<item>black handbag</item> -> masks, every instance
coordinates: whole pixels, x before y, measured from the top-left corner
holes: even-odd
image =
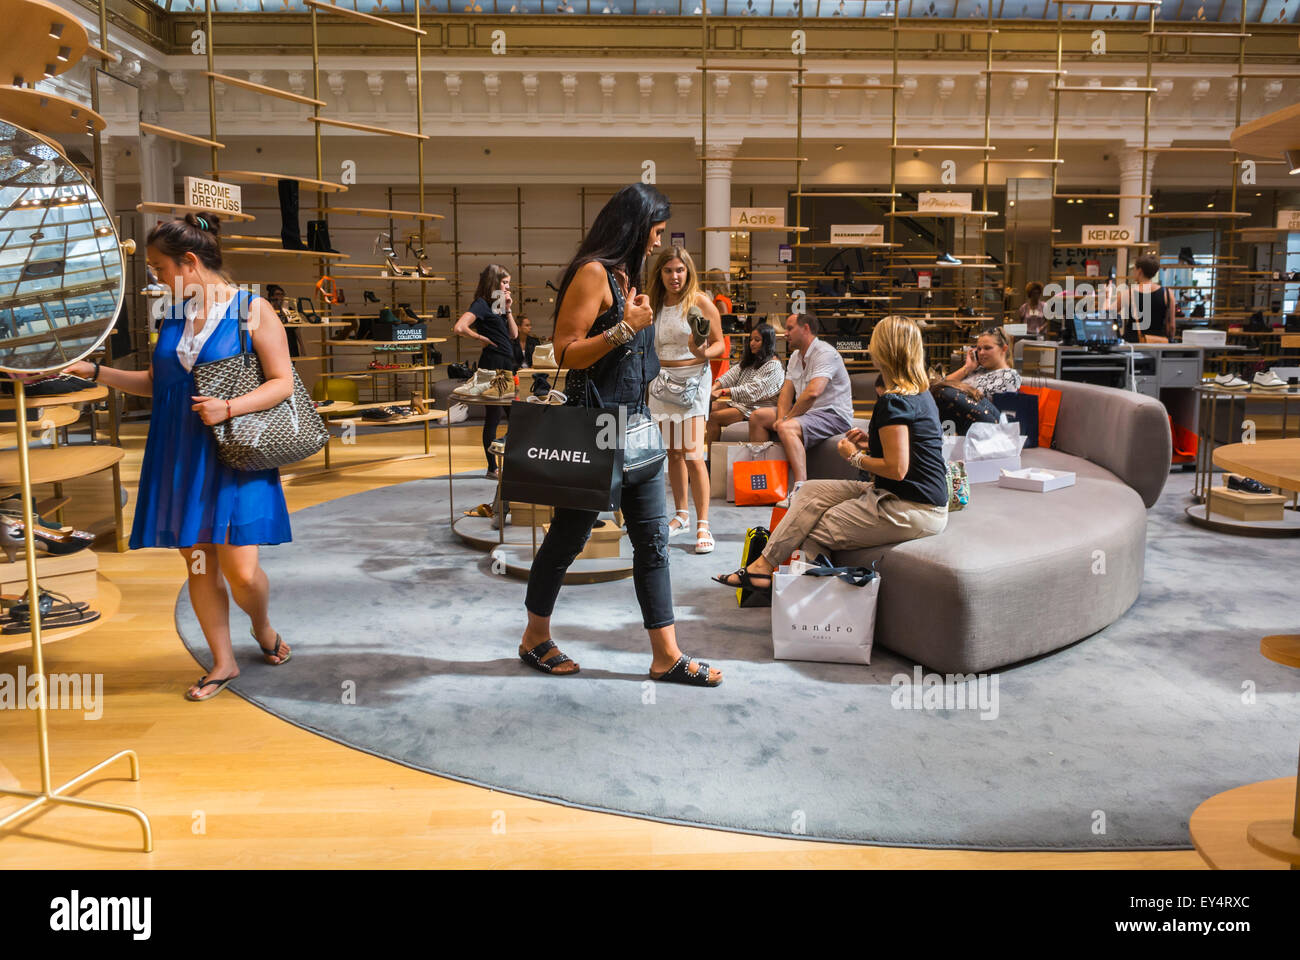
[[[506,437],[501,482],[503,500],[598,512],[620,509],[624,450],[616,443],[602,442],[602,430],[608,438],[610,413],[593,407],[517,402],[510,406],[510,428]]]
[[[212,426],[220,460],[235,469],[253,471],[275,468],[300,461],[317,453],[328,443],[329,434],[295,368],[293,372],[293,394],[271,408],[240,415]],[[266,382],[258,355],[245,347],[243,321],[239,319],[239,343],[241,352],[224,359],[194,366],[193,371],[195,389],[199,395],[228,400],[250,393]]]

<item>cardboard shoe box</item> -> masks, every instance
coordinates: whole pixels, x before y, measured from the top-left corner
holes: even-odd
[[[1208,500],[1208,512],[1244,522],[1273,521],[1280,522],[1285,519],[1284,510],[1287,497],[1277,494],[1255,494],[1229,489],[1224,486],[1211,487]]]
[[[64,555],[42,555],[37,558],[37,570],[38,582],[42,589],[66,595],[72,601],[93,603],[97,596],[98,555],[93,549],[88,548]],[[20,551],[18,561],[12,563],[0,560],[0,592],[7,596],[21,597],[28,589],[26,562]]]

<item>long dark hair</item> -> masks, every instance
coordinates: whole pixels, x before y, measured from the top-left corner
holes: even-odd
[[[483,299],[490,307],[494,307],[493,301],[495,292],[500,289],[503,278],[509,276],[509,271],[503,266],[496,264],[489,264],[480,274],[475,293],[475,299]]]
[[[754,329],[760,333],[761,339],[761,347],[759,353],[753,354],[750,337],[746,337],[740,366],[742,370],[752,367],[760,367],[776,355],[776,336],[774,328],[768,323],[764,322],[757,325]]]
[[[611,270],[620,270],[626,275],[628,287],[642,290],[642,273],[651,226],[670,219],[671,209],[668,199],[653,186],[641,183],[635,183],[623,188],[608,201],[597,215],[590,229],[564,272],[555,301],[552,319],[556,319],[566,291],[577,271],[588,262],[595,260]]]

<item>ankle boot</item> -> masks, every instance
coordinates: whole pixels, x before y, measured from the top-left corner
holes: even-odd
[[[331,246],[328,232],[328,222],[324,220],[309,220],[307,224],[307,249],[318,252],[339,253]]]
[[[279,196],[282,220],[281,238],[283,248],[290,250],[303,250],[308,248],[303,244],[298,220],[299,206],[299,183],[295,180],[280,179],[278,183]]]

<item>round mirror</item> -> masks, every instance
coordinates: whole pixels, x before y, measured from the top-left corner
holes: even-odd
[[[28,373],[54,372],[88,355],[105,340],[115,323],[124,295],[124,262],[114,223],[93,187],[70,161],[45,141],[21,128],[0,120],[0,369]]]

